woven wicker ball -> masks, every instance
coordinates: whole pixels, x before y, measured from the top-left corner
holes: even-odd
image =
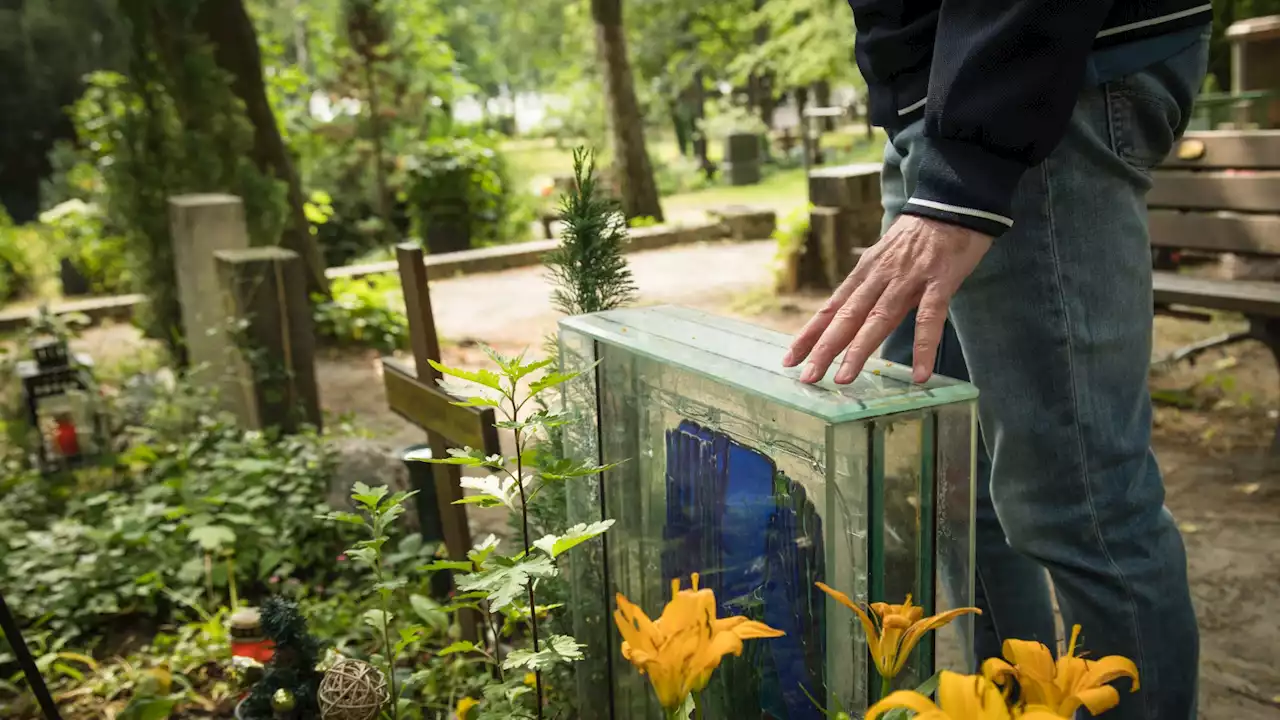
[[[324,675],[318,690],[318,700],[322,718],[326,720],[374,720],[389,697],[386,677],[376,668],[365,662],[352,659],[343,659],[334,664]]]

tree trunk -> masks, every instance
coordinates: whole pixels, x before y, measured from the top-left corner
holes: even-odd
[[[606,96],[614,145],[615,162],[623,212],[629,218],[650,216],[661,223],[663,217],[653,171],[645,143],[643,122],[629,61],[623,25],[622,0],[591,0],[592,17],[596,27],[597,50],[605,81]]]
[[[241,0],[203,0],[196,17],[196,27],[207,36],[213,45],[216,64],[233,77],[232,90],[245,104],[247,115],[254,127],[255,133],[252,158],[261,171],[286,183],[288,188],[289,220],[281,240],[281,246],[298,253],[307,268],[309,293],[329,294],[324,261],[305,215],[301,185],[279,131],[274,113],[266,96],[260,53],[254,27]]]
[[[773,129],[773,119],[776,105],[773,74],[768,72],[753,74],[749,80],[749,85],[752,105],[757,108],[761,120],[768,131]],[[770,29],[767,24],[761,23],[756,26],[754,33],[754,41],[757,47],[762,46],[769,40]],[[757,13],[764,8],[767,0],[755,0],[754,8]]]
[[[689,98],[693,128],[693,143],[695,156],[703,173],[709,177],[714,173],[714,167],[709,159],[708,152],[708,139],[705,132],[705,112],[706,94],[704,73],[700,70],[694,74],[690,89]]]
[[[832,93],[830,83],[824,80],[814,83],[813,88],[813,93],[816,105],[821,108],[830,108],[832,103],[831,99]],[[824,131],[829,132],[835,129],[834,119],[823,117],[818,124]]]

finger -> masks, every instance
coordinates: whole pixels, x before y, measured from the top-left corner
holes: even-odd
[[[840,368],[835,375],[834,381],[838,384],[846,384],[852,382],[863,368],[868,359],[902,321],[915,304],[920,292],[909,285],[897,284],[888,287],[868,313],[865,321],[846,352]]]
[[[924,383],[932,376],[935,367],[938,350],[944,330],[947,316],[949,298],[946,294],[930,286],[921,298],[917,312],[913,350],[913,382]]]
[[[855,268],[834,292],[821,309],[812,317],[795,337],[783,359],[783,367],[795,367],[808,357],[814,346],[826,331],[839,312],[862,282],[871,263],[867,258],[873,253],[869,251],[863,254]]]
[[[809,356],[809,360],[800,378],[801,382],[809,383],[818,381],[825,375],[831,363],[838,354],[846,349],[858,333],[868,314],[878,301],[887,283],[873,275],[857,287],[847,302],[836,311],[834,318],[815,344]]]

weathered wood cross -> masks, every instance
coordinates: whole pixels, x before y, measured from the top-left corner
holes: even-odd
[[[483,450],[486,456],[501,453],[493,408],[461,408],[450,403],[457,399],[436,385],[441,373],[432,368],[429,361],[441,362],[441,352],[430,301],[427,271],[422,250],[414,244],[397,245],[397,261],[405,298],[413,360],[412,366],[389,356],[382,360],[384,383],[390,410],[426,431],[433,458],[446,457],[448,447],[468,446]],[[433,465],[435,503],[433,507],[428,493],[419,492],[417,508],[421,525],[426,528],[428,518],[435,514],[451,560],[466,560],[472,544],[465,505],[453,504],[463,497],[460,466],[455,465]],[[474,641],[475,623],[463,622],[463,630]]]

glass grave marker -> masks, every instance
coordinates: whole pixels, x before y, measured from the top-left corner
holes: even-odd
[[[622,658],[612,616],[618,592],[656,618],[670,595],[670,579],[700,572],[702,585],[715,590],[719,616],[745,615],[786,632],[786,637],[748,642],[743,657],[726,657],[704,694],[710,718],[818,720],[824,716],[809,698],[859,714],[880,692],[856,616],[814,587],[819,580],[859,601],[901,603],[908,594],[929,613],[972,604],[973,540],[972,526],[976,388],[939,376],[920,386],[910,382],[910,369],[874,358],[853,385],[837,386],[827,379],[813,387],[797,382],[799,370],[781,367],[790,336],[677,306],[613,311],[564,319],[559,324],[563,370],[585,372],[565,386],[565,446],[571,457],[621,464],[597,480],[569,484],[569,522],[615,519],[611,532],[571,560],[575,636],[587,646],[577,677],[580,717],[625,720],[662,717],[646,679]],[[920,645],[896,687],[912,688],[942,668],[965,670],[972,641],[972,617],[963,616]]]

